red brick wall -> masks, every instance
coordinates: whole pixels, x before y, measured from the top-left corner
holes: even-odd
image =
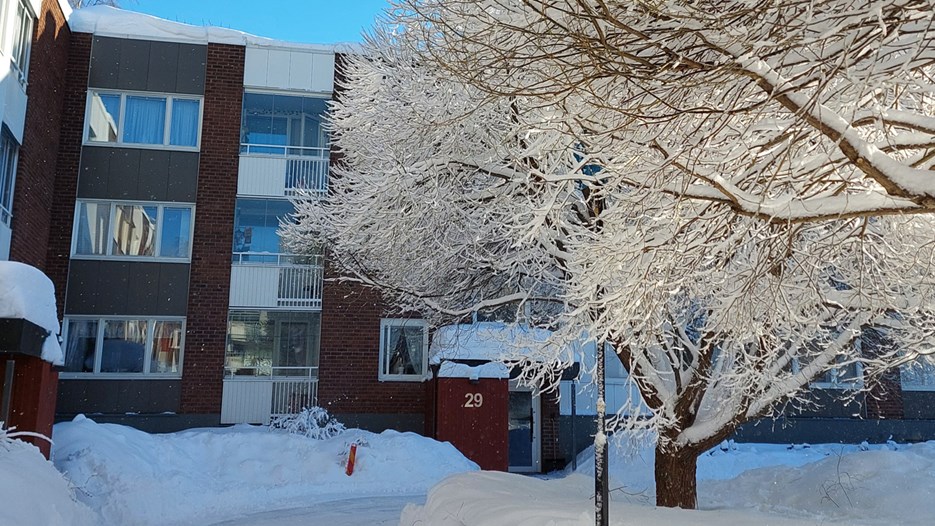
[[[319,405],[334,413],[396,413],[423,414],[426,410],[427,382],[378,382],[379,364],[380,321],[384,310],[379,292],[356,284],[326,281],[323,293],[322,325],[319,380]],[[329,265],[328,276],[334,277]]]
[[[59,148],[56,160],[54,188],[52,199],[45,270],[55,285],[59,317],[63,315],[65,292],[68,270],[82,140],[92,38],[88,33],[72,33],[68,55],[68,62],[63,95],[64,100],[60,125]]]
[[[207,50],[205,94],[190,281],[180,410],[184,413],[220,413],[230,280],[234,211],[236,196],[242,104],[245,47],[210,43]]]
[[[541,394],[540,399],[541,431],[541,447],[542,471],[547,472],[564,467],[565,461],[559,442],[560,426],[560,415],[558,394],[557,390]]]
[[[28,99],[23,145],[20,151],[13,205],[12,237],[10,259],[23,262],[44,270],[47,254],[53,201],[56,159],[59,145],[62,114],[71,36],[57,0],[44,0],[37,24],[31,52],[27,93]]]
[[[7,361],[11,359],[15,362],[10,412],[9,427],[15,427],[17,431],[34,432],[51,438],[54,420],[58,373],[53,369],[50,363],[34,356],[15,354],[0,354],[0,378],[5,378]],[[48,459],[52,447],[48,441],[38,438],[26,437],[24,440],[37,446]]]

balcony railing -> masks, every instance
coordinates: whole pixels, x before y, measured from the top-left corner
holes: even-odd
[[[318,367],[258,367],[256,368],[226,368],[223,386],[221,423],[259,423],[268,424],[271,416],[294,414],[305,408],[315,406],[317,401]]]
[[[328,148],[319,148],[243,143],[241,147],[241,152],[238,179],[238,194],[248,196],[295,197],[304,191],[316,194],[321,194],[327,191],[330,158]]]
[[[231,276],[230,307],[249,307],[271,309],[319,310],[321,306],[323,273],[321,255],[303,256],[288,254],[243,252],[234,252]]]

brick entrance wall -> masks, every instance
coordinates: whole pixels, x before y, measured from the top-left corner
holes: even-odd
[[[206,65],[204,110],[194,229],[181,400],[181,412],[186,413],[220,413],[231,267],[234,209],[236,197],[242,103],[245,47],[229,45],[208,44]]]

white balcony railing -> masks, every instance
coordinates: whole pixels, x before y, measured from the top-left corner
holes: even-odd
[[[321,255],[303,256],[287,254],[242,252],[235,252],[233,257],[229,303],[231,307],[247,307],[268,309],[321,310],[323,273]]]
[[[221,422],[226,424],[241,423],[257,423],[268,424],[271,416],[294,414],[305,408],[315,406],[317,401],[318,367],[266,367],[264,368],[249,368],[225,369],[222,397]]]
[[[241,144],[241,152],[238,179],[238,194],[246,196],[293,197],[304,191],[315,193],[325,193],[327,189],[330,156],[328,148],[297,147],[278,145],[250,144]]]

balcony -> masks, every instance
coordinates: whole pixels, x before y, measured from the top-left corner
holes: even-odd
[[[245,308],[304,310],[321,310],[323,269],[321,255],[303,256],[288,254],[245,252],[234,252],[233,257],[229,307]]]
[[[304,408],[313,407],[317,402],[318,367],[266,367],[262,368],[232,369],[226,367],[223,383],[221,417],[221,424],[249,423],[260,424],[269,424],[271,417],[298,413]]]
[[[238,195],[245,196],[278,197],[294,197],[305,191],[315,194],[324,194],[327,190],[330,157],[328,148],[274,145],[245,143],[241,145],[241,150],[238,179]]]

